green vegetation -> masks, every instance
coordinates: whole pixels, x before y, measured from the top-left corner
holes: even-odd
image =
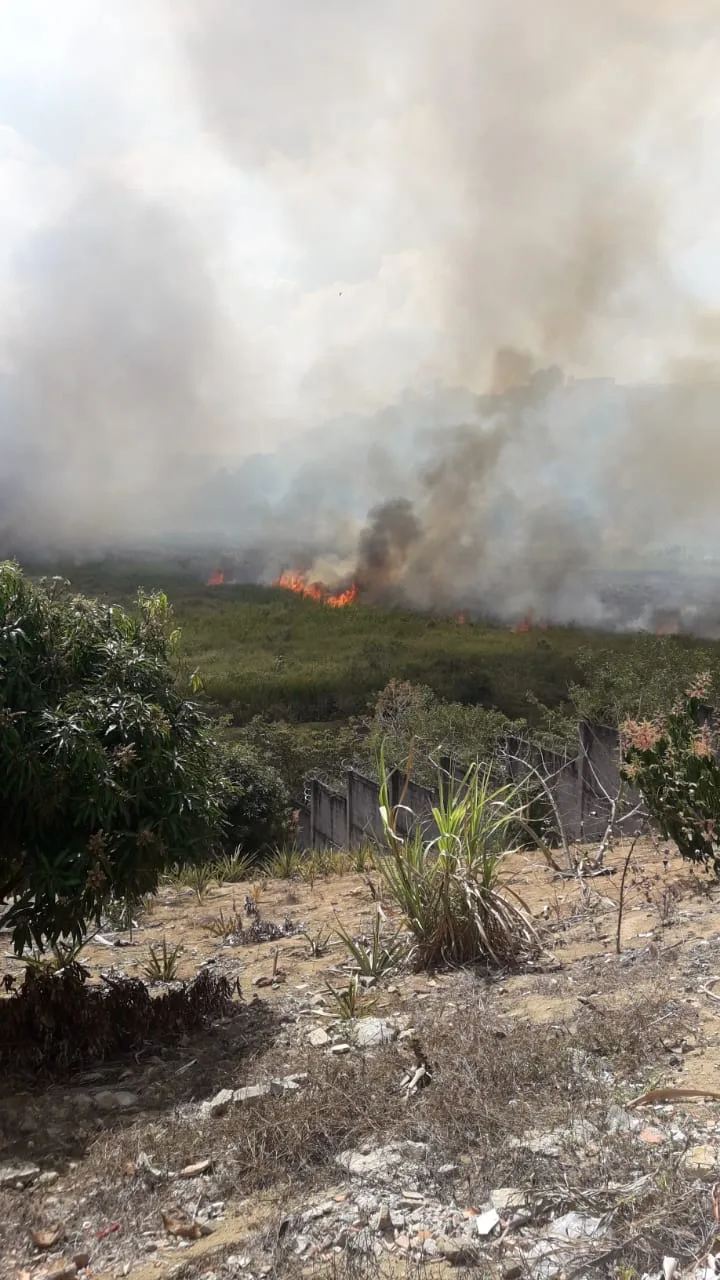
[[[335,610],[280,589],[245,586],[205,587],[176,564],[106,562],[90,566],[63,566],[59,568],[82,590],[131,603],[139,585],[166,592],[181,632],[180,654],[188,669],[200,669],[206,699],[218,713],[230,713],[235,724],[245,724],[255,716],[309,726],[322,726],[365,714],[378,692],[393,679],[424,685],[440,700],[496,710],[511,718],[538,719],[536,700],[546,707],[570,707],[569,687],[584,676],[576,658],[584,647],[601,647],[622,656],[632,650],[636,638],[629,636],[603,636],[571,628],[516,633],[502,627],[394,609],[360,605]]]
[[[481,961],[498,966],[512,965],[533,955],[539,948],[538,938],[520,899],[503,885],[503,864],[510,841],[509,834],[523,805],[516,789],[509,786],[492,787],[489,773],[473,766],[459,785],[440,783],[440,803],[431,811],[439,836],[429,841],[424,835],[421,823],[414,823],[410,835],[400,835],[397,810],[390,808],[387,778],[381,784],[381,810],[389,857],[377,861],[385,890],[401,911],[403,920],[413,939],[413,957],[419,967],[431,968],[441,964],[461,965]]]
[[[205,587],[201,581],[206,572],[181,559],[143,563],[109,559],[92,565],[61,567],[83,589],[132,603],[139,584],[166,589],[181,635],[175,662],[183,680],[199,670],[203,687],[199,696],[208,711],[219,718],[218,733],[237,750],[237,769],[258,770],[251,784],[257,821],[236,826],[225,847],[267,848],[286,840],[287,796],[299,801],[306,776],[337,780],[349,765],[373,773],[381,743],[389,765],[404,765],[412,752],[414,777],[430,781],[440,756],[453,756],[464,765],[487,758],[508,727],[542,733],[561,743],[575,740],[577,715],[617,725],[626,715],[648,716],[667,712],[698,668],[720,674],[720,645],[679,637],[601,634],[566,627],[517,633],[503,627],[362,605],[337,610],[282,590],[252,586]]]
[[[239,745],[224,743],[221,748],[219,763],[224,780],[222,801],[224,820],[223,839],[227,852],[223,865],[231,879],[239,867],[232,864],[233,854],[264,855],[289,837],[291,826],[290,798],[287,788],[276,770],[269,765],[258,761]]]
[[[136,899],[156,889],[160,876],[174,860],[191,861],[206,857],[220,831],[222,793],[205,716],[181,695],[171,659],[175,639],[166,598],[141,594],[132,613],[69,594],[58,581],[47,587],[33,585],[15,565],[0,564],[0,922],[10,928],[17,953],[33,942],[40,948],[65,936],[79,941],[110,900]]]
[[[718,761],[716,736],[704,715],[709,682],[700,680],[690,690],[683,704],[661,719],[640,721],[627,720],[623,726],[625,778],[642,791],[646,803],[664,838],[673,840],[684,858],[702,865],[720,875],[720,765]]]

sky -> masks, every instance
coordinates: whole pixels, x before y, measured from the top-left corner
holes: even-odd
[[[1,493],[21,490],[33,520],[77,530],[163,522],[159,489],[180,494],[202,468],[268,448],[338,414],[373,414],[406,395],[441,385],[491,391],[513,372],[557,364],[577,376],[606,375],[630,381],[716,376],[720,287],[720,49],[715,0],[346,0],[0,0],[0,389]]]

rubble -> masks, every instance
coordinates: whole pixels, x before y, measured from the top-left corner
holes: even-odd
[[[36,1181],[40,1174],[40,1168],[36,1165],[27,1163],[21,1164],[0,1164],[0,1189],[23,1189]]]
[[[254,1101],[270,1096],[280,1096],[296,1092],[300,1089],[302,1084],[307,1078],[307,1073],[297,1073],[293,1075],[271,1080],[265,1083],[247,1086],[232,1090],[228,1089],[221,1090],[211,1099],[200,1104],[201,1112],[206,1115],[217,1117],[224,1115],[231,1106]]]
[[[353,1036],[355,1045],[359,1048],[375,1048],[393,1042],[398,1036],[398,1029],[394,1025],[375,1017],[359,1018],[354,1028]]]
[[[138,1094],[123,1090],[114,1091],[104,1090],[94,1095],[94,1104],[98,1109],[108,1112],[119,1110],[125,1111],[138,1106],[140,1101]]]

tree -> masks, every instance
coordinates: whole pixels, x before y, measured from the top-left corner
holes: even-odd
[[[64,936],[79,940],[111,898],[138,897],[156,889],[160,875],[171,863],[205,857],[220,834],[222,786],[206,718],[177,689],[171,658],[177,640],[166,597],[141,593],[133,613],[69,593],[67,585],[56,579],[49,585],[34,585],[14,563],[0,563],[0,924],[10,928],[16,953],[32,942],[40,948]]]
[[[291,828],[291,809],[289,792],[277,770],[253,757],[249,751],[241,746],[228,744],[222,749],[222,768],[225,781],[222,805],[224,817],[224,844],[231,852],[238,848],[245,853],[254,855],[268,852],[288,838]]]
[[[641,791],[651,816],[657,823],[664,838],[675,842],[683,858],[702,865],[720,876],[720,763],[717,756],[718,742],[710,720],[707,700],[711,682],[709,674],[698,677],[682,701],[665,717],[642,721],[628,720],[622,725],[623,776]]]

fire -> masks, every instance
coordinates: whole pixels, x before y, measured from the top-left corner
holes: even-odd
[[[223,585],[225,581],[224,571],[218,570],[211,573],[208,579],[207,586],[216,586]]]
[[[466,625],[466,616],[464,612],[460,612],[455,615],[456,624],[461,625]]]
[[[536,619],[530,614],[522,618],[512,629],[515,634],[525,634],[533,630],[547,630],[547,623]]]
[[[357,598],[357,586],[354,584],[346,590],[337,594],[330,594],[323,583],[309,581],[301,572],[286,570],[273,582],[273,586],[282,588],[303,596],[323,603],[332,608],[339,608],[354,604]]]
[[[358,589],[356,584],[352,584],[348,589],[341,593],[328,596],[324,602],[329,606],[335,608],[341,608],[355,603],[357,599]]]

